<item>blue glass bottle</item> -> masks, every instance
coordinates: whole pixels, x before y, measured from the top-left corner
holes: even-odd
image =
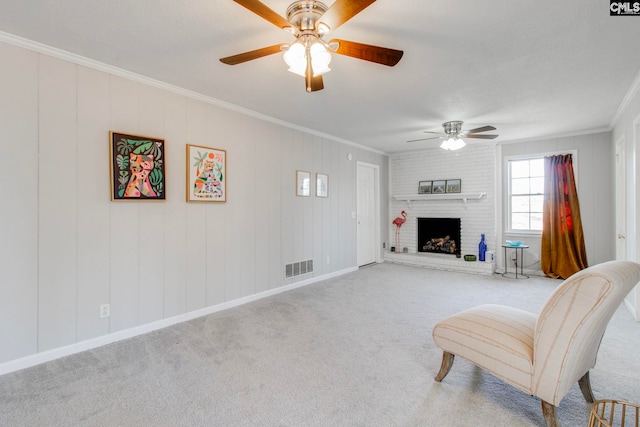
[[[485,234],[481,234],[481,240],[479,244],[479,249],[478,260],[484,262],[485,260],[485,255],[487,248],[487,246],[485,240]]]

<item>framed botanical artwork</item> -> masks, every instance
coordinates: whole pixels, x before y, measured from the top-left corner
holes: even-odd
[[[433,182],[431,181],[419,181],[418,195],[419,194],[431,194],[432,192],[432,186]]]
[[[455,179],[451,180],[447,180],[446,183],[446,193],[460,193],[461,191],[461,180],[459,179]]]
[[[316,196],[319,197],[328,197],[328,175],[319,173],[316,173]]]
[[[306,171],[302,171],[298,170],[296,173],[296,196],[302,196],[306,197],[310,196],[310,173]]]
[[[163,139],[110,131],[110,175],[111,201],[136,200],[166,200],[165,152],[165,143]]]
[[[227,180],[226,165],[226,150],[187,144],[186,147],[186,169],[187,173],[186,182],[186,202],[226,202],[226,184]]]
[[[432,192],[434,194],[442,194],[446,192],[446,180],[436,180],[438,181],[433,181]]]

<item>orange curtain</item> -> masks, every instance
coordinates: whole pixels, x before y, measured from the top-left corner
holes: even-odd
[[[588,266],[578,199],[575,184],[571,153],[570,154],[545,157],[545,183],[541,253],[541,264],[542,270],[548,277],[565,279]]]

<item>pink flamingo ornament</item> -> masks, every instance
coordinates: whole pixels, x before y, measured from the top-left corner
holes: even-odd
[[[392,222],[396,227],[396,251],[398,251],[399,247],[399,232],[400,228],[406,221],[407,217],[407,213],[403,210],[400,217],[395,218]]]

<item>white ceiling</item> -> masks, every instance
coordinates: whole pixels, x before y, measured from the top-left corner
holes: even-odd
[[[440,141],[406,144],[407,140],[421,138],[424,130],[439,131],[444,120],[464,120],[463,129],[494,124],[502,142],[608,129],[618,109],[640,72],[640,16],[610,17],[606,0],[378,0],[324,39],[337,38],[404,50],[404,57],[394,68],[333,54],[332,71],[324,76],[325,90],[306,94],[303,78],[288,72],[280,54],[233,66],[223,65],[218,58],[292,40],[291,36],[231,0],[137,0],[133,1],[93,0],[2,0],[0,11],[0,30],[212,97],[299,126],[390,153],[436,146]],[[262,0],[269,7],[283,16],[291,0]]]

